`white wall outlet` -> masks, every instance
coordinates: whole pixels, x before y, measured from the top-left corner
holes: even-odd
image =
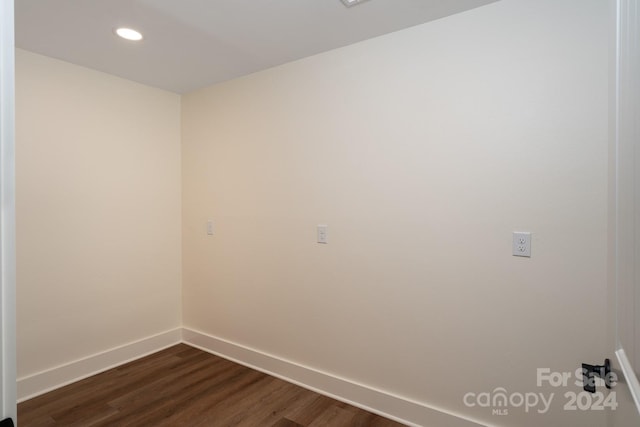
[[[321,224],[317,226],[317,243],[326,244],[328,243],[328,226],[323,224]]]
[[[214,227],[213,220],[208,220],[207,223],[207,235],[213,235],[214,233]]]
[[[531,232],[513,232],[513,256],[526,257],[531,257]]]

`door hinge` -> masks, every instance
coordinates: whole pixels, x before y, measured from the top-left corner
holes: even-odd
[[[593,365],[582,363],[583,385],[584,390],[591,393],[595,393],[596,389],[596,384],[595,377],[598,377],[604,380],[605,385],[607,389],[611,389],[612,380],[610,363],[610,359],[605,359],[604,365]]]

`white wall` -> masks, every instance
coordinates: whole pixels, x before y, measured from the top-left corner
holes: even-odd
[[[20,379],[160,333],[180,327],[181,276],[180,139],[180,96],[25,51],[17,50],[17,181],[18,367]]]
[[[578,387],[554,389],[536,387],[536,368],[573,372],[584,361],[601,361],[605,347],[607,208],[607,0],[505,0],[468,12],[292,63],[183,96],[182,118],[183,238],[183,326],[418,402],[497,425],[537,426],[541,425],[602,426],[601,412],[563,412],[565,391],[581,391]],[[490,408],[466,408],[462,401],[466,392],[491,392],[498,386],[513,392],[556,392],[551,415],[542,416],[513,407],[507,417],[492,416]],[[511,257],[511,231],[533,232],[533,257],[529,259]],[[315,244],[315,225],[329,224],[330,244]],[[215,219],[216,236],[206,237],[206,219]]]

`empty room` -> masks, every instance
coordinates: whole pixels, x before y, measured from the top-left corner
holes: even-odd
[[[218,426],[631,427],[640,423],[640,272],[635,267],[640,258],[640,128],[640,3],[635,0],[2,0],[0,83],[2,231],[1,426]]]

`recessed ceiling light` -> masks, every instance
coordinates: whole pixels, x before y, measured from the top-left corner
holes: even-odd
[[[139,41],[143,39],[143,37],[141,33],[135,30],[128,28],[119,28],[115,30],[115,33],[122,38],[133,41]]]
[[[359,4],[367,0],[341,0],[343,4],[347,7],[351,7]]]

